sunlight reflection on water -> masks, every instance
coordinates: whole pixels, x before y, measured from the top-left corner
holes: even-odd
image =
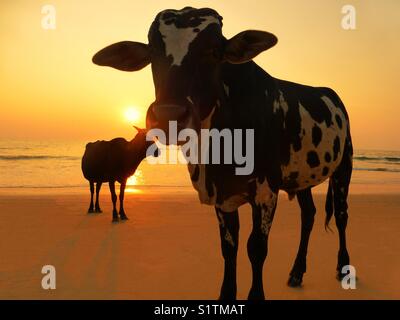
[[[143,191],[139,189],[135,188],[135,186],[139,185],[143,185],[145,184],[145,180],[144,178],[142,169],[138,168],[133,176],[129,177],[127,181],[127,186],[125,191],[128,193],[143,193]]]

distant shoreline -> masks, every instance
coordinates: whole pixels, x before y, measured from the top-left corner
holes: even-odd
[[[80,195],[89,194],[89,186],[75,186],[73,187],[0,187],[0,197],[11,196],[28,196],[67,195]],[[197,196],[197,193],[192,186],[158,186],[136,185],[138,186],[128,186],[126,191],[127,195],[133,194],[146,196],[148,195],[192,194]],[[388,194],[400,194],[400,184],[386,183],[377,183],[372,184],[362,183],[354,183],[350,185],[350,195],[377,194],[381,195]],[[328,181],[325,182],[313,188],[313,194],[326,194]],[[105,184],[102,190],[102,194],[108,194],[108,185]],[[281,190],[280,195],[282,196],[286,196],[285,192]]]
[[[43,141],[39,142],[31,141],[8,141],[0,139],[0,194],[12,195],[31,194],[84,194],[88,192],[87,182],[84,178],[81,171],[81,159],[84,149],[84,143],[80,141]],[[356,149],[354,156],[354,168],[350,190],[351,194],[378,193],[400,193],[400,151],[368,150]],[[152,193],[156,192],[163,193],[186,192],[195,194],[191,184],[187,166],[183,164],[167,164],[151,165],[145,160],[141,164],[133,177],[128,180],[129,189],[136,189],[143,193]],[[326,193],[327,186],[323,184],[314,188],[314,193]],[[108,189],[107,185],[102,187]]]

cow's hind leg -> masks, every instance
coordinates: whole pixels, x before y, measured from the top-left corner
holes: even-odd
[[[346,142],[345,149],[341,163],[332,176],[330,182],[330,192],[333,197],[333,207],[336,224],[339,235],[339,247],[337,269],[337,277],[340,281],[346,274],[342,274],[342,268],[345,266],[350,264],[350,260],[346,244],[346,230],[348,218],[348,205],[347,200],[352,171],[352,149],[351,142]],[[330,216],[327,210],[327,216],[326,225],[328,225]]]
[[[252,204],[252,210],[253,228],[247,244],[248,255],[252,266],[252,285],[248,297],[249,300],[264,300],[265,298],[263,287],[263,277],[262,275],[264,262],[267,256],[268,250],[268,236],[276,208],[276,199],[267,206],[263,204],[261,205]]]
[[[117,197],[115,190],[115,181],[110,181],[109,183],[109,187],[110,189],[113,206],[113,217],[112,222],[117,222],[119,221],[118,214],[116,207]]]
[[[350,260],[347,248],[346,241],[346,230],[348,218],[348,205],[347,201],[348,191],[349,184],[346,182],[347,178],[343,177],[337,177],[337,180],[335,182],[336,176],[333,180],[334,208],[334,212],[336,224],[338,230],[339,236],[339,247],[337,269],[337,277],[340,281],[345,274],[342,274],[342,268],[345,266],[350,264]]]
[[[99,204],[99,197],[100,189],[101,191],[102,182],[97,182],[96,185],[96,194],[95,211],[97,213],[101,213],[102,211]]]
[[[224,259],[224,276],[219,299],[222,300],[235,300],[237,291],[236,274],[236,265],[239,234],[239,222],[238,211],[230,212],[225,212],[218,208],[216,208],[217,217],[219,222],[219,226],[221,242],[221,246]]]
[[[91,196],[90,205],[88,211],[88,213],[93,213],[94,211],[93,196],[94,198],[94,182],[92,181],[88,182],[90,183],[90,190]]]
[[[124,208],[124,197],[126,185],[126,181],[124,181],[121,183],[120,190],[119,198],[120,202],[120,211],[119,213],[121,220],[128,220],[128,218],[125,213]]]
[[[303,275],[306,271],[306,259],[309,240],[310,235],[313,227],[316,210],[312,197],[311,188],[310,188],[297,192],[297,198],[299,205],[301,209],[301,238],[297,255],[292,269],[289,276],[288,285],[291,287],[299,287],[302,283]]]

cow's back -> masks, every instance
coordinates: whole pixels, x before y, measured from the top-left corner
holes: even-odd
[[[82,160],[82,171],[84,176],[87,180],[103,182],[107,182],[119,175],[124,165],[124,158],[126,147],[128,143],[124,138],[117,138],[110,141],[98,141],[87,144]]]

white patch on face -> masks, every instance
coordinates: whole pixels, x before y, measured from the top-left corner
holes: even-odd
[[[166,52],[166,56],[172,56],[173,60],[172,65],[180,66],[184,58],[187,54],[189,49],[189,45],[191,44],[201,31],[211,24],[215,23],[220,24],[220,22],[218,18],[214,16],[205,16],[200,18],[204,20],[200,25],[195,27],[181,28],[177,28],[174,23],[166,24],[163,18],[164,14],[160,17],[160,23],[159,30],[163,38],[165,45]],[[194,29],[198,29],[200,32],[194,32]],[[179,14],[179,12],[174,12],[175,14]],[[182,15],[185,11],[181,12]]]
[[[260,206],[261,210],[261,230],[263,234],[268,235],[272,224],[274,210],[276,205],[277,199],[277,194],[272,191],[266,179],[261,184],[256,180],[256,190],[255,201],[256,205]]]
[[[298,190],[304,189],[321,183],[325,180],[335,171],[341,160],[346,139],[347,133],[347,125],[343,112],[333,104],[333,102],[327,97],[323,95],[322,99],[332,114],[332,125],[328,128],[325,122],[321,123],[314,121],[308,111],[299,103],[299,110],[301,121],[301,128],[300,132],[301,140],[301,149],[295,153],[291,145],[290,158],[290,163],[286,166],[281,166],[283,179],[289,179],[291,172],[299,172],[296,180],[299,186]],[[314,125],[318,125],[322,132],[322,140],[316,148],[312,141],[312,130]],[[307,162],[307,153],[314,150],[317,153],[320,163],[317,167],[311,168]],[[336,136],[340,138],[340,150],[336,160],[333,159],[333,147]],[[340,116],[342,120],[342,127],[340,129],[335,120],[335,114]],[[331,157],[331,162],[326,162],[325,155],[328,151]],[[324,176],[323,171],[324,166],[329,169],[328,175]]]

